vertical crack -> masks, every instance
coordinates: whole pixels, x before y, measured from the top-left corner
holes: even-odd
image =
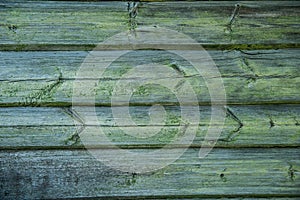
[[[53,90],[55,88],[62,83],[62,73],[63,72],[59,71],[59,75],[57,79],[53,84],[49,85],[50,86],[46,88],[45,92],[50,94]]]
[[[81,116],[74,110],[70,107],[66,108],[63,108],[63,111],[68,115],[74,120],[80,123],[80,125],[85,126],[85,123]]]
[[[247,81],[248,87],[251,87],[253,83],[255,83],[258,78],[258,75],[256,74],[254,69],[249,62],[249,59],[247,58],[243,55],[241,54],[244,54],[243,51],[239,51],[242,53],[240,54],[241,58],[242,66],[240,67],[244,68],[245,73],[249,73],[249,72],[251,73],[247,75]]]
[[[240,132],[242,128],[245,125],[242,122],[233,112],[228,106],[224,106],[226,113],[226,115],[230,117],[235,121],[238,123],[238,127],[235,130],[231,131],[225,139],[222,140],[228,142],[229,142],[233,140]]]
[[[295,125],[298,126],[300,125],[300,124],[296,117],[293,117],[294,121],[295,121]]]
[[[230,34],[230,41],[234,40],[233,39],[232,35],[233,29],[233,24],[236,20],[238,15],[239,15],[240,8],[240,4],[236,4],[231,16],[228,23],[225,26],[225,30],[224,28],[225,33]]]
[[[84,126],[80,126],[79,128],[77,127],[75,132],[69,137],[64,141],[65,145],[72,146],[78,145],[80,142],[80,135],[79,137],[80,133],[86,128]]]
[[[71,146],[72,146],[76,145],[80,143],[80,133],[82,133],[86,126],[85,127],[85,123],[81,116],[74,110],[71,108],[63,108],[63,111],[72,118],[75,122],[75,123],[77,122],[80,124],[76,124],[76,129],[75,131],[70,137],[65,140],[65,144]]]
[[[135,30],[137,27],[137,23],[136,19],[138,12],[138,10],[140,2],[130,1],[128,1],[127,4],[127,10],[129,17],[129,22],[128,20],[129,25],[129,28],[130,32],[134,33],[135,37],[136,35]]]
[[[255,70],[251,67],[249,62],[247,58],[242,55],[241,54],[242,58],[242,62],[252,74],[255,74],[254,71]]]
[[[269,118],[270,128],[269,126],[270,129],[275,126],[275,122],[273,120],[271,116],[269,116]]]
[[[289,176],[292,181],[296,180],[295,179],[295,174],[296,170],[294,168],[293,170],[293,165],[289,163],[287,164],[289,164],[288,173]]]
[[[232,26],[235,21],[237,16],[238,16],[240,8],[240,6],[241,5],[237,4],[236,3],[235,8],[230,18],[230,20],[228,24],[227,25],[229,28],[231,32],[232,30]]]

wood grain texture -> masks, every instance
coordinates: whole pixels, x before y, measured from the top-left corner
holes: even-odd
[[[82,148],[91,146],[104,148],[110,145],[96,136],[89,136],[89,140],[85,139],[84,145],[79,137],[81,136],[82,128],[92,130],[96,133],[101,128],[107,136],[114,144],[123,148],[158,148],[172,142],[175,136],[179,133],[181,121],[180,107],[166,107],[167,115],[164,121],[154,123],[149,125],[149,107],[130,107],[132,120],[139,126],[135,127],[128,124],[117,125],[110,107],[98,107],[96,110],[100,127],[96,124],[86,121],[92,113],[87,112],[85,116],[75,116],[66,108],[0,108],[0,149],[49,149]],[[227,115],[224,126],[216,147],[227,147],[231,148],[248,147],[297,147],[300,143],[300,107],[295,105],[271,105],[269,106],[229,106],[230,111]],[[191,124],[191,126],[199,126],[194,140],[191,146],[198,147],[205,145],[204,140],[208,128],[210,124],[211,112],[210,107],[206,106],[200,106],[200,119],[199,124]],[[146,132],[150,129],[157,129],[157,135],[152,136],[146,135],[142,138],[135,137],[130,135],[140,132]],[[176,143],[172,146],[185,146],[185,144]],[[212,124],[212,126],[221,127],[222,124]],[[78,120],[82,120],[82,124],[79,123]],[[231,114],[238,118],[236,120]],[[121,108],[117,108],[117,113]],[[225,108],[223,112],[228,112]]]
[[[300,177],[300,76],[299,63],[300,43],[300,1],[151,1],[143,1],[139,6],[135,22],[138,28],[127,35],[145,31],[141,27],[167,28],[186,34],[197,42],[187,43],[161,44],[165,38],[157,37],[155,43],[147,44],[148,50],[133,51],[114,61],[95,85],[97,123],[89,120],[93,114],[88,106],[84,116],[71,108],[74,82],[80,80],[86,91],[89,82],[96,78],[91,76],[79,76],[78,70],[87,56],[94,54],[90,52],[96,45],[121,32],[128,32],[130,25],[126,1],[91,1],[5,0],[0,3],[0,199],[230,199],[299,199]],[[181,116],[178,100],[173,93],[163,88],[152,85],[137,88],[131,98],[129,108],[131,118],[138,126],[128,123],[126,115],[116,119],[111,109],[123,113],[123,101],[120,107],[111,107],[111,99],[114,88],[122,76],[134,67],[150,63],[157,63],[173,71],[168,75],[163,68],[154,70],[147,68],[139,75],[120,81],[123,85],[129,80],[135,83],[145,79],[144,74],[151,74],[157,82],[161,80],[176,84],[176,90],[183,91],[185,82],[192,85],[198,99],[199,111],[200,120],[189,124],[197,130],[192,144],[173,143],[172,150],[188,148],[181,157],[170,165],[151,173],[120,172],[105,165],[93,157],[88,147],[104,155],[104,160],[111,160],[119,153],[96,133],[101,128],[107,138],[117,146],[131,152],[149,153],[167,145],[182,132],[179,124],[185,123]],[[199,50],[206,49],[220,72],[226,90],[227,106],[222,106],[222,113],[226,115],[222,132],[213,150],[203,159],[198,158],[200,147],[209,145],[205,139],[211,118],[210,97],[205,80],[187,61],[166,51],[153,50],[162,47],[168,49]],[[133,49],[131,45],[114,42],[99,45],[96,52],[108,55],[105,60],[113,60],[113,50]],[[165,105],[166,119],[149,124],[152,113],[151,106],[158,103]],[[169,153],[153,157],[153,164],[170,159],[173,155]],[[241,6],[235,18],[231,18],[237,2]],[[117,95],[119,100],[125,99],[127,89]],[[123,158],[119,165],[126,166],[132,162]],[[85,129],[92,133],[83,141]],[[216,122],[211,127],[221,128],[222,123]],[[158,134],[149,136],[152,130],[159,130]],[[221,77],[217,76],[208,80],[212,82]],[[168,35],[173,41],[179,39],[174,36]],[[88,64],[102,64],[99,60]],[[193,108],[185,107],[192,114]],[[210,62],[204,58],[203,65]],[[136,164],[145,164],[141,160]],[[118,120],[126,123],[117,124]]]
[[[272,149],[215,149],[203,160],[198,158],[198,149],[190,149],[174,163],[158,171],[145,174],[134,174],[117,171],[107,167],[95,159],[86,151],[82,150],[71,151],[67,150],[61,151],[1,151],[0,178],[1,196],[7,198],[59,198],[108,197],[112,198],[123,197],[169,198],[174,197],[209,197],[213,198],[222,197],[265,197],[270,195],[291,197],[299,195],[299,172],[300,168],[299,155],[299,149],[279,148]],[[152,151],[147,148],[135,151]],[[293,176],[290,175],[293,169]]]
[[[70,106],[72,103],[72,97],[75,78],[82,79],[83,86],[92,81],[85,77],[80,77],[76,75],[88,52],[77,51],[71,52],[51,52],[1,52],[0,66],[1,70],[0,75],[0,106],[37,106],[35,105]],[[299,76],[299,50],[274,50],[238,51],[207,51],[213,60],[221,74],[225,87],[228,104],[288,103],[298,103],[300,99],[298,86],[300,81]],[[145,74],[151,74],[161,81],[168,81],[175,84],[179,80],[187,82],[194,87],[196,94],[198,98],[199,104],[208,104],[210,101],[210,96],[206,83],[198,72],[188,63],[182,59],[163,51],[147,51],[134,51],[127,54],[113,62],[106,70],[95,87],[96,95],[96,105],[109,105],[115,85],[128,70],[135,66],[151,63],[158,63],[163,65],[168,68],[174,63],[182,70],[183,74],[168,76],[163,70],[152,73],[151,67],[145,69]],[[131,100],[134,105],[153,104],[158,102],[169,103],[176,103],[177,99],[172,93],[156,87],[149,87],[145,88],[139,88]],[[143,79],[143,76],[139,77],[135,77],[132,81],[138,81]],[[125,93],[119,94],[121,99]],[[95,61],[100,65],[102,61]],[[203,60],[204,64],[208,61]]]
[[[243,49],[252,48],[273,48],[296,47],[299,42],[299,1],[294,1],[281,2],[277,1],[274,3],[269,1],[251,2],[242,2],[238,17],[234,21],[231,27],[233,31],[228,31],[226,25],[230,22],[230,18],[234,9],[235,2],[221,2],[143,2],[138,10],[137,26],[156,26],[165,27],[182,32],[190,36],[202,44],[214,48],[238,48]],[[36,1],[32,2],[28,1],[5,1],[0,7],[2,11],[0,15],[3,20],[0,27],[1,33],[1,50],[57,50],[61,49],[70,50],[80,49],[83,50],[90,49],[96,44],[117,33],[128,30],[128,14],[126,10],[126,2],[62,2]]]

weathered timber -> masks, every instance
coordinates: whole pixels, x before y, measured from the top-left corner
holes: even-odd
[[[299,155],[299,148],[285,148],[259,149],[215,149],[204,159],[198,159],[198,149],[189,149],[174,163],[158,171],[145,174],[139,174],[120,172],[105,166],[91,156],[88,152],[83,150],[45,151],[0,151],[0,178],[1,196],[7,198],[61,198],[108,197],[112,198],[123,197],[169,198],[174,197],[208,197],[212,198],[223,197],[266,197],[271,195],[275,197],[294,197],[299,196],[299,172],[300,168]],[[134,151],[152,151],[147,148]]]
[[[89,140],[93,141],[97,140],[91,144],[86,142],[83,144],[80,139],[80,131],[83,128],[94,130],[96,134],[99,129],[103,130],[107,136],[114,144],[123,148],[156,148],[161,147],[173,141],[174,137],[178,134],[181,122],[181,115],[179,107],[166,107],[167,114],[164,121],[154,123],[149,125],[149,107],[131,107],[131,116],[137,127],[127,124],[117,125],[110,108],[106,107],[99,107],[96,109],[99,125],[85,120],[94,113],[86,113],[86,116],[74,116],[72,112],[68,111],[71,108],[35,108],[22,107],[18,108],[0,108],[0,149],[47,149],[82,148],[90,146],[103,148],[108,147],[108,144],[95,136],[90,136]],[[300,107],[295,105],[270,105],[268,106],[229,106],[230,111],[227,115],[223,130],[215,147],[228,147],[232,148],[247,147],[295,147],[300,145]],[[193,126],[199,126],[194,140],[191,146],[198,147],[205,144],[203,141],[210,123],[211,112],[209,106],[200,106],[200,119],[199,123],[190,124]],[[146,134],[148,129],[157,129],[157,135],[151,137]],[[134,137],[130,135],[138,135],[139,132],[145,132],[144,138]],[[185,144],[175,143],[174,146],[184,146]],[[212,124],[212,126],[220,126],[223,124]],[[223,112],[228,112],[225,108]],[[239,119],[234,118],[233,115]]]
[[[21,0],[5,0],[0,3],[0,199],[201,199],[299,199],[300,195],[300,110],[299,29],[300,1],[164,1],[160,2],[144,1],[138,5],[135,30],[129,32],[130,25],[126,2],[75,1]],[[221,121],[211,124],[211,97],[203,77],[186,61],[176,55],[156,49],[175,50],[203,50],[202,46],[208,52],[220,72],[220,76],[209,77],[209,84],[222,77],[226,91],[227,106],[222,106],[222,112],[226,117],[223,127]],[[98,151],[107,162],[119,154],[115,147],[142,155],[158,150],[168,144],[173,151],[187,148],[186,152],[172,164],[151,173],[120,172],[95,159],[91,153]],[[144,68],[141,74],[119,81],[121,85],[130,81],[134,84],[146,79],[145,74],[156,83],[173,83],[176,91],[186,95],[185,110],[193,117],[201,120],[189,123],[181,117],[179,102],[174,92],[155,85],[144,85],[137,88],[131,97],[129,107],[130,116],[113,114],[124,112],[125,101],[120,101],[118,107],[111,103],[111,99],[125,100],[127,89],[115,95],[114,90],[120,78],[134,67],[158,62],[163,68]],[[130,50],[134,47],[148,50],[132,51],[114,61],[100,77],[95,78],[93,68],[86,68],[91,76],[78,73],[86,56],[106,53],[105,61],[112,61],[114,51]],[[95,79],[94,86],[97,122],[91,120],[94,114],[92,107],[80,107],[86,109],[85,115],[71,108],[74,83],[80,79],[83,91],[88,90]],[[174,35],[167,35],[174,43],[164,43],[165,35],[157,37],[155,41],[131,45],[130,39],[146,30],[145,25],[153,31],[165,28],[183,33],[195,40],[191,43],[180,40]],[[211,141],[206,139],[209,126],[223,129],[213,150],[203,160],[198,157],[200,147],[211,146]],[[191,144],[171,142],[178,136],[182,136],[182,124],[196,129],[195,137]],[[156,119],[156,108],[151,106],[158,104],[165,105],[166,114],[163,120]],[[156,164],[172,158],[175,153],[169,152],[150,159]],[[197,97],[197,102],[188,102],[190,93],[186,92],[186,83],[192,85]],[[108,43],[103,43],[119,32],[127,32],[121,41],[110,39]],[[121,168],[132,164],[131,160],[123,157],[119,164]],[[85,65],[103,64],[99,58]],[[194,113],[194,103],[199,104],[199,113]],[[131,169],[146,163],[140,160]],[[205,57],[201,62],[205,65],[210,61]],[[98,130],[103,130],[105,137],[98,135]],[[127,118],[132,119],[137,126],[133,125]],[[172,73],[165,73],[167,67]]]
[[[144,2],[138,7],[137,26],[156,26],[169,28],[187,34],[208,48],[231,49],[247,49],[299,47],[299,10],[300,5],[298,1],[286,1],[273,3],[269,1],[251,2],[242,2],[238,15],[228,29],[228,24],[236,2]],[[1,12],[0,41],[0,50],[7,50],[91,50],[94,46],[115,34],[129,29],[127,8],[126,2],[61,2],[39,1],[5,1],[0,6]]]
[[[69,106],[72,104],[72,99],[74,83],[75,79],[82,79],[83,85],[92,81],[85,77],[79,77],[77,74],[79,69],[88,53],[80,51],[70,52],[1,52],[0,66],[1,70],[0,75],[0,106],[36,106],[36,105]],[[299,50],[257,50],[255,51],[208,51],[209,55],[215,63],[222,76],[226,92],[227,100],[229,104],[285,103],[298,103],[300,99],[299,94]],[[98,86],[95,86],[96,96],[96,105],[109,105],[115,85],[128,70],[135,66],[154,62],[161,64],[168,68],[175,62],[183,73],[170,76],[163,74],[164,70],[153,73],[151,67],[145,69],[145,74],[152,73],[159,81],[169,81],[175,84],[180,80],[185,81],[194,87],[196,94],[198,98],[199,104],[208,104],[210,101],[210,97],[206,83],[201,76],[188,62],[168,53],[164,51],[134,51],[127,54],[113,62],[99,79]],[[176,97],[169,92],[157,87],[148,86],[147,88],[139,88],[131,100],[131,104],[140,105],[154,104],[158,102],[169,103],[176,103]],[[133,80],[139,81],[146,77],[136,77]],[[212,79],[218,79],[221,77],[213,77]],[[209,62],[204,59],[203,63]],[[97,61],[100,66],[102,62]],[[123,94],[119,94],[121,98]]]

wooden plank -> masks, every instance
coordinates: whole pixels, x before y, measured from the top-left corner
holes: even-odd
[[[208,51],[221,74],[223,79],[227,98],[229,104],[270,103],[299,103],[299,93],[298,84],[300,80],[298,67],[300,63],[298,58],[299,50],[260,50],[258,51]],[[1,52],[0,66],[1,70],[0,75],[0,106],[7,106],[24,105],[29,106],[36,105],[71,106],[74,82],[77,73],[84,59],[87,55],[87,52],[77,51],[72,52]],[[153,74],[150,68],[145,69],[145,74],[152,74],[158,79],[173,82],[183,79],[194,87],[199,100],[199,104],[206,104],[210,102],[210,95],[203,79],[195,69],[190,64],[183,60],[166,52],[158,51],[134,51],[115,61],[104,73],[96,89],[97,93],[96,105],[109,105],[114,86],[121,77],[125,73],[134,66],[150,63],[157,63],[170,67],[175,62],[183,73],[183,74],[169,76],[165,74],[163,68]],[[137,92],[131,100],[132,104],[152,104],[163,101],[165,103],[173,103],[177,101],[175,97],[168,92],[164,91],[159,88],[148,86],[148,93],[142,92]],[[138,81],[145,77],[136,76],[134,80]],[[91,82],[84,77],[83,84]],[[205,59],[204,64],[208,62]],[[147,95],[151,95],[150,99]]]
[[[136,20],[138,27],[145,26],[155,26],[166,27],[187,34],[202,44],[212,48],[237,48],[241,49],[254,48],[277,48],[296,47],[299,42],[299,7],[300,5],[298,1],[278,1],[274,2],[268,1],[254,1],[242,2],[240,10],[237,17],[233,21],[231,27],[232,31],[228,31],[228,25],[235,6],[235,2],[223,2],[145,2],[141,4]],[[3,20],[0,27],[1,39],[1,50],[57,50],[61,49],[70,50],[79,49],[83,50],[90,49],[96,44],[117,33],[128,30],[128,14],[126,10],[127,2],[76,2],[28,1],[5,1],[0,7],[2,11],[0,16]]]
[[[143,174],[128,173],[117,171],[104,165],[99,161],[95,160],[87,151],[81,150],[71,151],[67,150],[61,151],[1,151],[0,178],[1,196],[5,198],[24,198],[28,199],[43,198],[67,198],[108,197],[112,198],[123,197],[167,198],[201,197],[219,198],[224,197],[299,197],[299,175],[300,165],[298,148],[291,148],[275,149],[215,149],[204,159],[198,159],[198,149],[189,149],[174,163],[164,168],[154,172]],[[137,150],[141,152],[152,150]]]
[[[88,56],[88,52],[84,51],[44,51],[20,52],[0,51],[0,81],[6,81],[37,80],[37,79],[48,80],[56,80],[60,71],[62,75],[62,79],[73,79],[76,77],[76,73],[86,57]],[[243,76],[247,77],[256,76],[278,77],[282,76],[295,77],[299,74],[299,70],[300,60],[298,56],[300,53],[300,49],[278,49],[276,50],[262,50],[242,51],[234,50],[230,51],[208,50],[207,52],[216,65],[222,76],[228,77],[233,76]],[[112,66],[116,70],[124,65],[138,65],[143,64],[150,60],[146,54],[154,57],[156,59],[151,61],[154,62],[169,64],[173,62],[177,62],[180,63],[180,59],[175,56],[171,58],[166,52],[163,53],[159,51],[145,51],[140,50],[133,53],[128,54],[121,59],[117,59]],[[106,73],[102,77],[106,79],[112,78],[113,74]]]
[[[104,148],[110,145],[97,135],[88,137],[83,144],[80,138],[83,128],[97,132],[101,128],[106,135],[114,144],[123,148],[144,148],[142,147],[154,148],[161,147],[172,142],[180,129],[181,116],[179,107],[166,107],[167,115],[165,120],[161,122],[156,122],[149,125],[149,107],[131,107],[131,117],[138,126],[137,128],[127,124],[118,125],[110,108],[106,107],[97,107],[96,111],[100,126],[85,120],[94,113],[86,113],[86,116],[73,115],[71,111],[66,108],[35,108],[22,107],[18,108],[0,108],[0,149],[50,149],[81,148],[91,146]],[[230,113],[224,109],[227,114],[223,130],[215,147],[227,147],[231,148],[248,147],[292,147],[300,145],[300,106],[296,105],[268,105],[264,106],[229,106]],[[198,147],[205,145],[204,140],[206,134],[210,123],[211,111],[209,106],[200,106],[200,119],[195,138],[191,145],[193,147]],[[157,135],[152,136],[148,135],[149,129],[157,130]],[[144,138],[137,138],[137,132],[147,133]],[[185,146],[185,144],[175,143],[172,146]],[[212,126],[221,128],[221,124],[213,124]],[[193,126],[198,126],[198,122],[190,125]],[[74,119],[79,126],[76,127]]]
[[[227,96],[227,103],[235,105],[238,104],[267,104],[278,103],[282,104],[286,103],[290,103],[294,104],[299,103],[299,91],[300,77],[295,78],[284,78],[262,79],[257,80],[255,84],[252,85],[247,78],[223,78],[224,83]],[[16,82],[12,83],[8,82],[1,82],[2,93],[1,106],[70,106],[72,103],[73,81],[61,81],[59,86],[56,81],[43,82],[37,81],[24,81],[22,82]],[[178,101],[172,93],[166,93],[169,91],[164,91],[159,88],[149,86],[145,89],[141,87],[141,91],[147,90],[147,93],[136,93],[130,101],[131,105],[152,105],[156,104],[177,105]],[[100,106],[110,106],[113,89],[117,81],[106,81],[96,88],[97,94],[95,101],[95,105]],[[199,79],[193,78],[188,78],[185,80],[195,83],[198,88],[197,92],[198,104],[201,105],[206,105],[210,104],[211,98],[205,86],[199,87],[199,82],[194,82]],[[123,93],[116,96],[120,101],[119,105],[126,105],[127,101],[122,101],[127,94]],[[82,81],[83,85],[87,85],[92,81]],[[82,101],[82,105],[92,105],[91,103]],[[81,90],[90,89],[89,87],[87,88],[81,88]],[[165,81],[171,80],[175,80],[166,78]],[[218,101],[223,99],[214,99]]]

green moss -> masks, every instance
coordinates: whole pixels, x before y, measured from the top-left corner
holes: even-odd
[[[274,11],[274,15],[260,16],[255,16],[250,12],[249,16],[237,17],[232,27],[232,32],[226,34],[226,25],[229,21],[231,12],[230,10],[206,10],[190,7],[184,5],[171,9],[162,8],[155,13],[151,7],[145,6],[141,8],[136,19],[138,26],[144,25],[146,26],[157,25],[161,27],[165,27],[182,32],[189,35],[196,40],[204,44],[250,44],[291,44],[299,42],[297,38],[298,31],[294,25],[297,24],[297,14],[293,12],[282,15],[278,11]],[[17,44],[76,44],[96,44],[114,35],[114,34],[128,30],[128,13],[118,7],[113,8],[93,9],[88,12],[84,9],[71,7],[65,10],[55,9],[50,9],[45,12],[42,8],[30,9],[21,6],[16,8],[5,9],[2,13],[4,21],[3,23],[16,25],[17,29],[16,33],[10,31],[6,27],[5,41],[14,42]],[[246,10],[251,8],[241,8],[241,12],[247,12]],[[241,46],[229,46],[235,48],[245,48]]]
[[[180,117],[179,112],[177,115],[170,113],[167,114],[167,119],[165,120],[165,124],[168,125],[180,125],[182,122],[181,115]]]

